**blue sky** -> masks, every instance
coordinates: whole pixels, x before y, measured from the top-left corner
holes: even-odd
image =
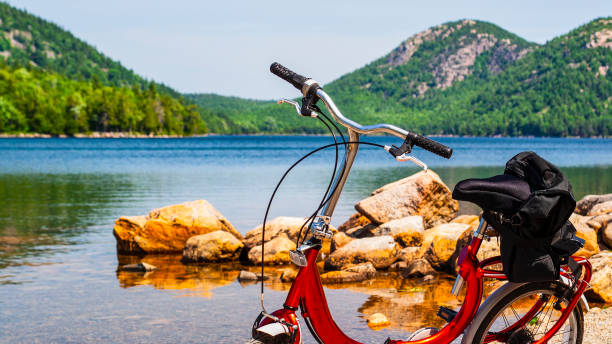
[[[327,83],[385,54],[411,35],[443,22],[466,18],[490,21],[528,40],[543,43],[597,17],[612,15],[612,1],[492,1],[433,1],[270,1],[120,0],[91,1],[75,0],[8,0],[12,5],[56,23],[141,75],[167,84],[183,92],[206,92],[260,99],[269,99],[297,96],[293,88],[270,74],[268,68],[271,62],[277,61],[303,74]],[[301,9],[307,3],[308,10]]]

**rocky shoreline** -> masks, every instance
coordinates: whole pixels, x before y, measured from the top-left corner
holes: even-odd
[[[335,236],[330,240],[324,240],[318,263],[322,283],[331,284],[365,281],[394,270],[404,278],[426,282],[441,274],[455,274],[457,266],[456,260],[461,248],[467,244],[479,221],[476,215],[458,215],[459,203],[451,198],[451,192],[435,172],[430,170],[412,175],[374,190],[371,195],[355,204],[356,213],[337,228],[331,228]],[[113,232],[117,241],[117,249],[120,254],[139,255],[169,253],[182,253],[182,262],[187,265],[232,262],[245,268],[236,278],[245,281],[250,280],[275,279],[281,282],[291,282],[295,277],[298,269],[290,262],[289,251],[294,250],[297,236],[305,222],[305,218],[279,217],[267,222],[265,236],[264,265],[278,267],[277,272],[268,276],[260,276],[247,270],[261,263],[261,224],[242,236],[221,213],[204,199],[152,210],[148,215],[122,217],[117,220]],[[576,226],[578,236],[586,240],[586,244],[576,255],[590,258],[594,271],[590,289],[586,294],[591,301],[612,304],[612,198],[612,194],[587,196],[578,202],[570,221]],[[478,259],[499,255],[498,240],[484,241]]]

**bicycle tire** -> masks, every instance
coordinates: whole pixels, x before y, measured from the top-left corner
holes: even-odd
[[[512,306],[513,303],[522,298],[532,296],[539,294],[553,296],[558,299],[566,295],[569,299],[574,295],[568,286],[560,282],[541,282],[527,283],[511,292],[496,303],[491,310],[480,323],[473,339],[473,344],[492,343],[496,343],[496,341],[486,341],[486,336],[496,332],[491,332],[490,329],[501,314],[510,306],[514,315],[518,315]],[[559,331],[549,342],[552,344],[559,343],[552,340],[557,336],[569,333],[567,341],[562,340],[560,343],[567,344],[582,344],[584,332],[584,317],[582,307],[577,304],[567,320],[564,327],[570,327],[569,332],[564,332],[563,326]],[[516,343],[529,342],[528,340],[517,338],[521,335],[534,335],[531,330],[526,327],[539,325],[535,335],[540,335],[539,331],[541,324],[538,325],[539,320],[540,312],[552,315],[554,311],[553,302],[550,302],[550,310],[539,311],[533,319],[537,322],[533,324],[529,323],[514,331],[525,331],[522,333],[517,333]],[[554,321],[552,325],[548,319],[546,327],[554,325]],[[545,328],[542,334],[549,332]],[[508,326],[507,319],[503,316],[504,320]],[[503,342],[512,343],[510,339]],[[543,309],[545,309],[549,301],[547,301]],[[536,340],[540,338],[532,338],[532,340]]]

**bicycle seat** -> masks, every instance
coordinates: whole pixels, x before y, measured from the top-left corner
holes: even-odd
[[[530,196],[531,192],[529,184],[520,178],[510,175],[504,174],[482,179],[468,179],[458,182],[454,188],[452,197],[457,200],[473,202],[484,210],[496,211],[508,215],[515,214],[518,210]]]

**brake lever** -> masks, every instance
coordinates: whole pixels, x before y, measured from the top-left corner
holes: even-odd
[[[301,107],[299,103],[295,101],[287,99],[282,99],[278,101],[277,104],[281,104],[286,103],[294,106],[298,115],[303,116],[302,114]],[[319,115],[314,111],[311,111],[309,115],[307,116],[314,118],[315,118]]]
[[[428,166],[423,162],[417,158],[411,155],[407,155],[411,150],[409,145],[402,145],[402,147],[398,147],[385,145],[384,149],[392,155],[393,155],[398,162],[410,161],[421,167],[424,171],[428,171]],[[400,152],[402,154],[395,155]]]
[[[396,160],[400,162],[410,161],[421,167],[425,171],[429,170],[428,169],[428,166],[423,162],[417,158],[416,157],[404,154],[400,155],[401,156],[396,157]]]

